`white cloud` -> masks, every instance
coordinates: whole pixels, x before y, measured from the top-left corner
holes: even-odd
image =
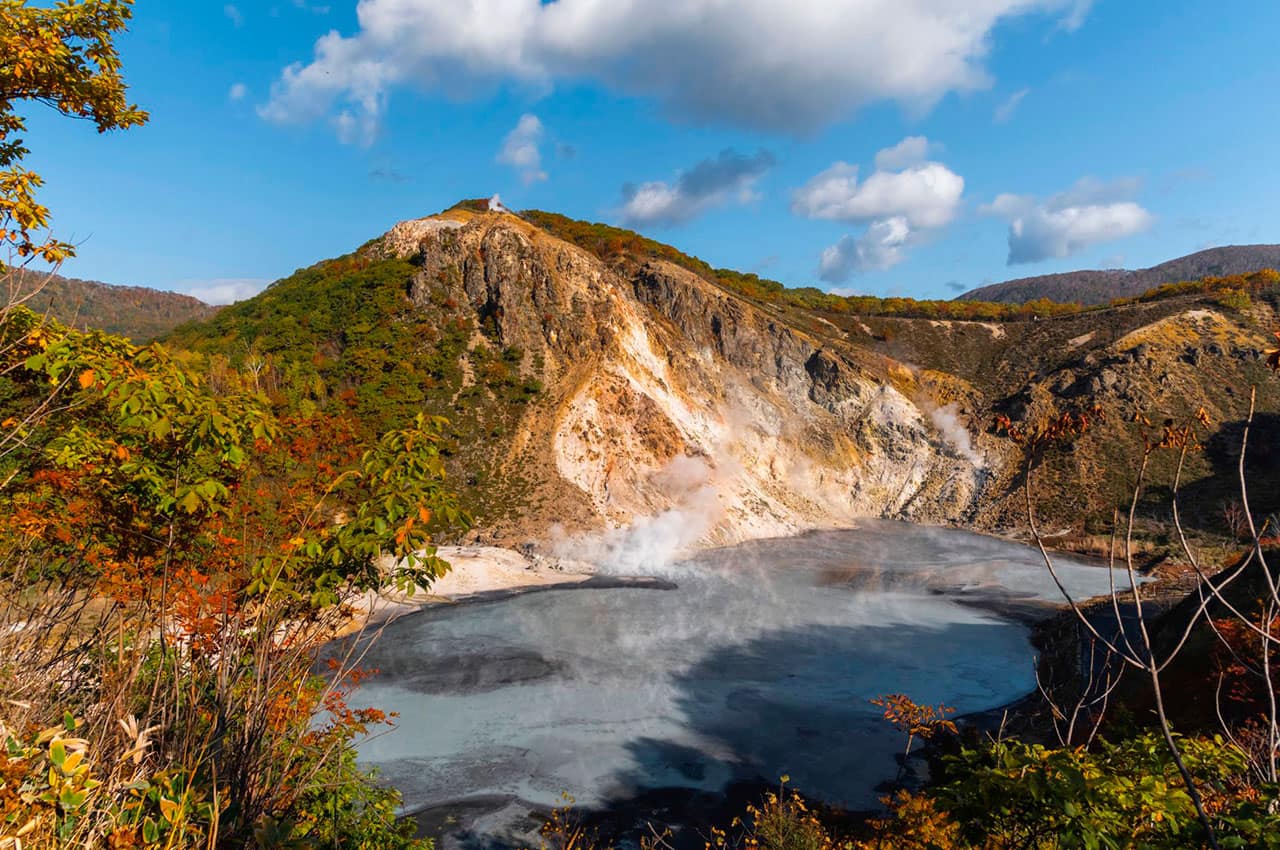
[[[508,133],[496,158],[498,163],[510,166],[517,170],[523,183],[527,185],[547,179],[548,175],[541,167],[541,156],[540,145],[545,134],[543,124],[537,116],[532,114],[523,114],[519,120],[515,128]]]
[[[941,163],[927,162],[911,166],[901,171],[877,171],[860,183],[858,179],[858,166],[838,161],[793,194],[792,209],[796,214],[809,218],[861,223],[902,215],[913,227],[936,228],[948,224],[957,212],[964,189],[964,179]]]
[[[188,294],[208,304],[219,305],[228,304],[249,298],[259,293],[269,285],[271,280],[234,278],[232,279],[190,280],[179,281],[175,286],[176,291]]]
[[[905,259],[904,249],[913,233],[905,217],[898,216],[882,221],[875,222],[859,237],[845,236],[840,241],[824,250],[820,258],[819,275],[822,280],[833,283],[844,283],[857,272],[885,270],[898,264]]]
[[[228,99],[233,102],[240,101],[247,95],[248,91],[247,87],[244,83],[236,82],[229,87],[228,95]]]
[[[847,235],[823,252],[819,265],[820,278],[837,284],[848,280],[854,273],[889,269],[905,259],[907,247],[922,237],[921,231],[935,230],[949,225],[959,210],[966,181],[943,164],[926,160],[931,151],[938,151],[942,147],[922,136],[912,136],[875,154],[876,171],[859,183],[859,167],[842,161],[832,165],[793,193],[792,211],[804,217],[870,225],[860,236]]]
[[[908,136],[897,144],[877,152],[874,162],[877,170],[894,170],[903,169],[924,162],[933,154],[942,153],[942,144],[931,142],[924,136]]]
[[[1059,210],[1036,209],[1028,216],[1016,219],[1010,223],[1008,265],[1037,262],[1045,259],[1067,257],[1098,243],[1112,241],[1130,236],[1148,229],[1153,220],[1149,212],[1133,201],[1112,204],[1070,207]]]
[[[1030,92],[1030,88],[1023,88],[1014,92],[997,106],[993,114],[993,120],[997,123],[1006,123],[1011,120],[1023,100]]]
[[[334,30],[317,40],[311,60],[285,68],[262,115],[273,122],[302,122],[349,112],[356,123],[378,125],[391,88],[402,85],[466,95],[484,87],[512,83],[544,91],[560,80],[587,80],[625,94],[655,98],[671,115],[697,123],[719,123],[804,135],[848,117],[867,104],[892,100],[914,111],[926,110],[946,94],[986,88],[992,83],[984,65],[998,23],[1034,13],[1054,15],[1066,29],[1078,26],[1089,6],[1081,0],[990,0],[961,4],[948,0],[795,0],[784,5],[774,0],[649,0],[643,3],[584,0],[364,0],[357,5],[358,31],[345,37]]]
[[[758,199],[754,184],[777,162],[770,152],[762,150],[750,156],[727,148],[714,158],[704,160],[679,175],[675,182],[654,181],[623,187],[624,203],[620,213],[624,222],[632,226],[679,224],[690,220],[709,209],[733,202],[743,204]]]
[[[1041,202],[1032,196],[1002,194],[979,208],[979,212],[1009,220],[1008,243],[1008,265],[1015,265],[1074,255],[1093,245],[1118,240],[1147,230],[1155,220],[1151,213],[1130,198],[1140,190],[1140,182],[1133,177],[1107,182],[1093,178],[1083,178],[1070,188]]]
[[[1074,0],[1063,17],[1058,21],[1058,27],[1069,32],[1074,32],[1082,26],[1094,0]]]
[[[232,22],[234,26],[239,27],[243,25],[244,21],[243,14],[235,4],[226,4],[223,8],[224,13],[228,19]]]

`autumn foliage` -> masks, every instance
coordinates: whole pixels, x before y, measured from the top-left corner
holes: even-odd
[[[97,847],[179,847],[250,843],[280,847],[326,835],[349,846],[396,847],[411,843],[405,828],[394,825],[395,795],[372,784],[354,762],[354,740],[389,719],[378,710],[352,708],[346,701],[364,673],[351,653],[331,658],[326,672],[314,670],[320,649],[350,620],[354,595],[389,585],[426,586],[446,569],[429,544],[435,530],[464,520],[444,482],[438,422],[422,419],[369,445],[354,438],[359,430],[339,420],[276,419],[262,395],[237,378],[216,395],[161,347],[137,348],[120,339],[68,330],[22,309],[13,309],[0,327],[4,416],[0,450],[0,670],[0,741],[10,752],[0,793],[0,836],[36,848],[56,840]]]

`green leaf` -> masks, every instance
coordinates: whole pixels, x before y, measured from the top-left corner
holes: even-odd
[[[188,490],[184,496],[178,501],[178,505],[182,510],[188,514],[193,514],[201,507],[201,500],[199,495],[194,488]]]
[[[70,787],[64,787],[61,792],[59,798],[59,805],[65,812],[73,812],[79,809],[84,803],[87,798],[87,793]]]

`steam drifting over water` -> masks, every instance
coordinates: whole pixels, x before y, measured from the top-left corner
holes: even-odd
[[[1007,605],[1043,606],[1057,594],[1035,552],[1021,546],[952,530],[874,521],[855,531],[817,533],[717,550],[668,568],[679,590],[604,589],[538,593],[490,603],[432,610],[393,624],[366,661],[383,672],[362,690],[361,699],[400,714],[399,729],[362,745],[361,759],[401,788],[409,811],[467,804],[469,813],[457,829],[519,845],[522,819],[531,806],[553,806],[567,790],[584,806],[610,805],[651,789],[673,786],[718,791],[732,780],[775,780],[784,772],[807,791],[848,806],[874,806],[877,783],[893,776],[900,742],[867,700],[883,693],[902,692],[923,703],[947,702],[965,713],[995,707],[1031,691],[1033,652],[1024,627],[999,613]],[[663,563],[685,532],[683,518],[673,513],[623,533],[611,545],[614,566]],[[1063,566],[1067,583],[1076,592],[1103,593],[1108,585],[1106,570],[1077,563]]]

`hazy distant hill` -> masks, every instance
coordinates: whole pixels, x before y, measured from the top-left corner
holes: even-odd
[[[21,273],[20,290],[28,292],[44,283],[39,292],[24,305],[38,312],[48,313],[58,320],[81,329],[94,328],[129,337],[138,342],[151,340],[188,321],[196,321],[212,317],[219,309],[188,295],[133,286],[120,286],[53,275],[45,282],[46,274]]]
[[[1280,245],[1249,245],[1219,247],[1198,252],[1142,270],[1085,270],[1017,279],[978,288],[959,296],[959,300],[982,301],[1019,304],[1043,298],[1062,303],[1105,304],[1116,298],[1132,297],[1165,283],[1249,273],[1266,268],[1280,268]]]

